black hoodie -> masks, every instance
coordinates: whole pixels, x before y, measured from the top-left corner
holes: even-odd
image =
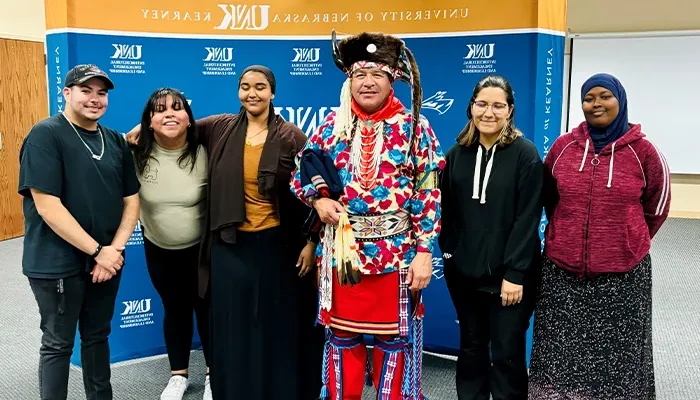
[[[440,182],[442,197],[442,230],[439,241],[446,268],[456,267],[469,281],[469,287],[500,294],[503,278],[514,284],[525,285],[538,282],[540,269],[540,241],[538,229],[542,214],[541,193],[543,178],[543,164],[534,143],[520,136],[513,143],[503,146],[493,146],[489,151],[477,141],[468,147],[456,143],[446,154],[446,166],[442,172]],[[484,178],[488,181],[484,189]]]

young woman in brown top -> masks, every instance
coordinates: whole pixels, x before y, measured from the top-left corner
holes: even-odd
[[[200,295],[208,291],[211,298],[211,386],[214,399],[311,400],[316,398],[321,389],[314,373],[320,372],[323,346],[323,334],[321,330],[314,331],[315,295],[314,291],[315,274],[309,274],[314,260],[315,245],[302,235],[302,226],[311,209],[293,197],[289,187],[295,156],[303,147],[307,138],[298,127],[275,114],[272,102],[276,89],[275,77],[269,69],[261,66],[252,66],[244,70],[239,79],[239,99],[243,105],[238,115],[226,114],[216,115],[197,121],[198,132],[206,139],[210,154],[209,173],[209,213],[200,266]]]
[[[316,399],[320,390],[319,377],[324,343],[323,330],[313,325],[316,308],[315,273],[310,273],[314,264],[315,243],[302,234],[302,227],[311,210],[292,195],[289,185],[296,155],[303,147],[307,138],[298,127],[275,114],[272,102],[276,89],[275,77],[267,67],[251,65],[240,74],[238,94],[242,106],[239,113],[214,115],[196,121],[197,132],[209,155],[207,218],[200,258],[199,277],[199,294],[210,298],[210,366],[210,384],[214,399],[299,400]]]

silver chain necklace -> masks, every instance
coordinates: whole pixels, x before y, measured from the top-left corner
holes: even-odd
[[[100,161],[104,154],[105,146],[104,142],[104,138],[100,128],[98,124],[97,129],[101,139],[102,149],[100,155],[98,155],[94,154],[90,148],[85,142],[73,124],[68,118],[65,114],[62,114],[67,121],[71,126],[76,134],[84,145],[87,148],[91,155],[93,159]]]

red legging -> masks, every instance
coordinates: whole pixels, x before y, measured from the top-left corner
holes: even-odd
[[[352,348],[339,350],[342,355],[341,361],[342,381],[342,395],[341,400],[361,400],[364,386],[367,360],[367,349],[363,342]],[[390,394],[379,393],[377,398],[381,400],[400,400],[404,368],[404,353],[400,351],[395,354],[396,363],[394,368]],[[373,349],[372,372],[372,380],[375,388],[382,389],[378,386],[383,382],[381,374],[392,371],[384,371],[385,361],[392,354],[384,352],[375,345]],[[329,359],[329,384],[330,400],[337,400],[336,378],[334,357],[330,354]],[[359,335],[356,333],[341,331],[333,329],[333,334],[340,338],[352,338]],[[375,340],[388,341],[393,338],[389,336],[376,336]],[[392,368],[393,363],[389,363],[388,368]]]

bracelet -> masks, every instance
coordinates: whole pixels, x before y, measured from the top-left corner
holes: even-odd
[[[96,258],[98,256],[102,249],[102,245],[100,244],[98,244],[98,246],[96,250],[91,256],[92,258]]]

